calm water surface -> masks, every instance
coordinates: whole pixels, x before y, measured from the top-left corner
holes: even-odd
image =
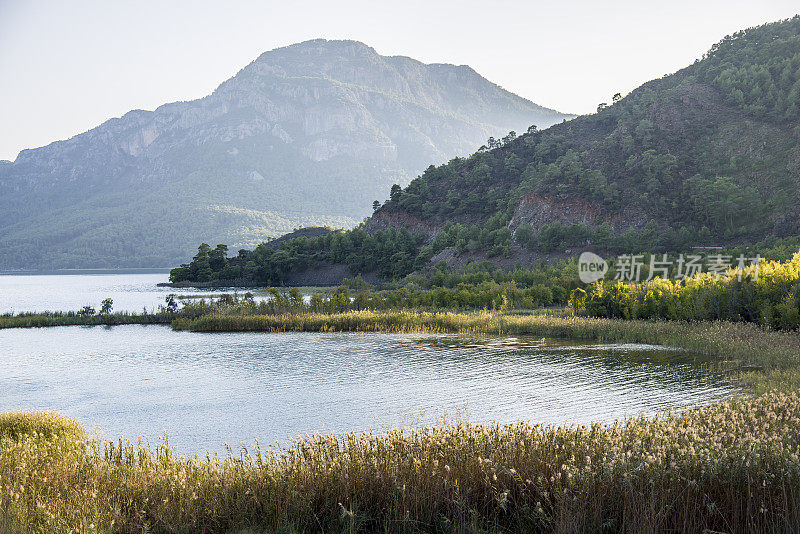
[[[0,330],[0,410],[53,409],[77,418],[90,429],[99,427],[105,438],[144,436],[155,442],[165,429],[180,452],[223,451],[223,444],[284,441],[301,433],[375,429],[435,423],[445,417],[466,416],[473,422],[511,422],[519,420],[577,424],[694,405],[724,397],[732,392],[730,385],[702,369],[702,363],[679,352],[641,345],[583,345],[510,338],[469,338],[450,336],[371,334],[254,333],[208,334],[172,331],[168,326],[116,326]]]
[[[172,292],[179,295],[198,294],[208,294],[232,291],[226,290],[157,287],[157,283],[168,282],[168,271],[158,270],[154,272],[131,271],[95,272],[85,271],[33,274],[0,274],[0,313],[19,312],[74,311],[88,305],[98,309],[105,298],[112,298],[115,311],[140,312],[146,307],[150,312],[163,304],[166,296]]]

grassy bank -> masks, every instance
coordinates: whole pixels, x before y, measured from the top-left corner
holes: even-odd
[[[64,432],[0,434],[0,529],[4,531],[233,532],[602,532],[702,532],[794,532],[800,529],[800,399],[796,391],[740,399],[652,419],[636,418],[611,425],[570,428],[522,424],[504,426],[463,424],[383,434],[349,434],[307,438],[285,447],[214,458],[180,459],[166,445],[151,449],[124,443],[90,444],[76,435],[67,420]],[[1,427],[19,414],[0,416]]]
[[[21,314],[8,314],[0,315],[0,329],[9,328],[23,328],[46,327],[84,325],[82,326],[107,325],[142,324],[169,324],[176,315],[168,313],[138,314],[118,313],[99,315],[79,315],[72,313],[23,313]]]

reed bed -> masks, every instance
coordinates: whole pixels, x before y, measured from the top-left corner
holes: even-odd
[[[0,315],[0,329],[11,328],[33,328],[63,326],[90,326],[105,325],[109,326],[131,324],[168,324],[174,319],[174,314],[163,313],[143,314],[117,313],[112,314],[83,316],[72,313],[24,313],[20,314],[6,314]]]
[[[286,446],[230,452],[227,457],[178,458],[167,443],[151,447],[123,442],[98,443],[70,432],[0,437],[0,529],[6,532],[40,531],[53,532],[514,532],[796,532],[800,526],[800,393],[773,392],[651,418],[633,418],[608,425],[561,427],[520,423],[501,426],[462,423],[416,430],[306,437]]]
[[[777,332],[752,323],[625,320],[571,316],[558,312],[526,315],[484,312],[465,313],[410,311],[355,311],[339,313],[311,313],[264,315],[210,314],[193,319],[175,319],[172,328],[203,332],[285,332],[289,331],[336,332],[458,333],[477,334],[520,335],[612,342],[647,343],[673,346],[725,360],[734,365],[771,369],[788,369],[800,364],[800,335],[793,332]]]

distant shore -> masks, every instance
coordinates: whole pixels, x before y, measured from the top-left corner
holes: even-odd
[[[102,268],[80,269],[54,269],[18,270],[0,270],[0,276],[5,275],[76,275],[99,274],[169,274],[170,268],[165,268]]]
[[[263,288],[264,286],[245,279],[241,279],[239,280],[217,280],[205,282],[178,282],[174,283],[170,282],[164,282],[156,284],[159,287],[184,288],[211,289],[254,289]]]

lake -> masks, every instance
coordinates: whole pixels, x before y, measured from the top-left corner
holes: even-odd
[[[56,311],[76,311],[88,305],[98,309],[105,298],[113,298],[114,311],[141,312],[145,307],[149,311],[156,310],[159,305],[163,305],[165,297],[171,293],[179,295],[224,293],[232,290],[157,287],[157,283],[169,282],[169,274],[167,270],[138,270],[134,271],[79,271],[26,274],[0,274],[0,313]]]
[[[304,433],[380,430],[396,426],[416,426],[464,417],[476,423],[527,421],[578,424],[689,406],[720,399],[733,391],[727,383],[703,368],[703,361],[677,351],[642,345],[598,345],[510,338],[381,334],[244,333],[210,334],[172,331],[168,326],[115,326],[0,330],[0,410],[52,409],[80,420],[89,430],[99,430],[106,439],[143,437],[154,443],[165,430],[180,452],[224,451],[224,444],[283,441]],[[168,293],[197,294],[197,289],[158,288],[156,284],[167,280],[168,272],[85,272],[0,275],[0,313],[49,310],[66,311],[89,305],[98,308],[104,298],[113,298],[115,311],[154,310]]]
[[[105,438],[144,436],[154,443],[165,430],[180,453],[224,452],[224,444],[284,442],[303,433],[376,429],[437,423],[444,419],[467,418],[474,422],[512,422],[520,420],[573,424],[612,420],[629,415],[690,406],[723,398],[733,391],[722,379],[704,370],[701,361],[674,350],[642,345],[583,344],[511,338],[381,334],[252,333],[208,334],[172,331],[169,327],[132,325],[111,327],[70,327],[0,330],[0,410],[52,409],[80,420],[89,430],[99,428]]]

